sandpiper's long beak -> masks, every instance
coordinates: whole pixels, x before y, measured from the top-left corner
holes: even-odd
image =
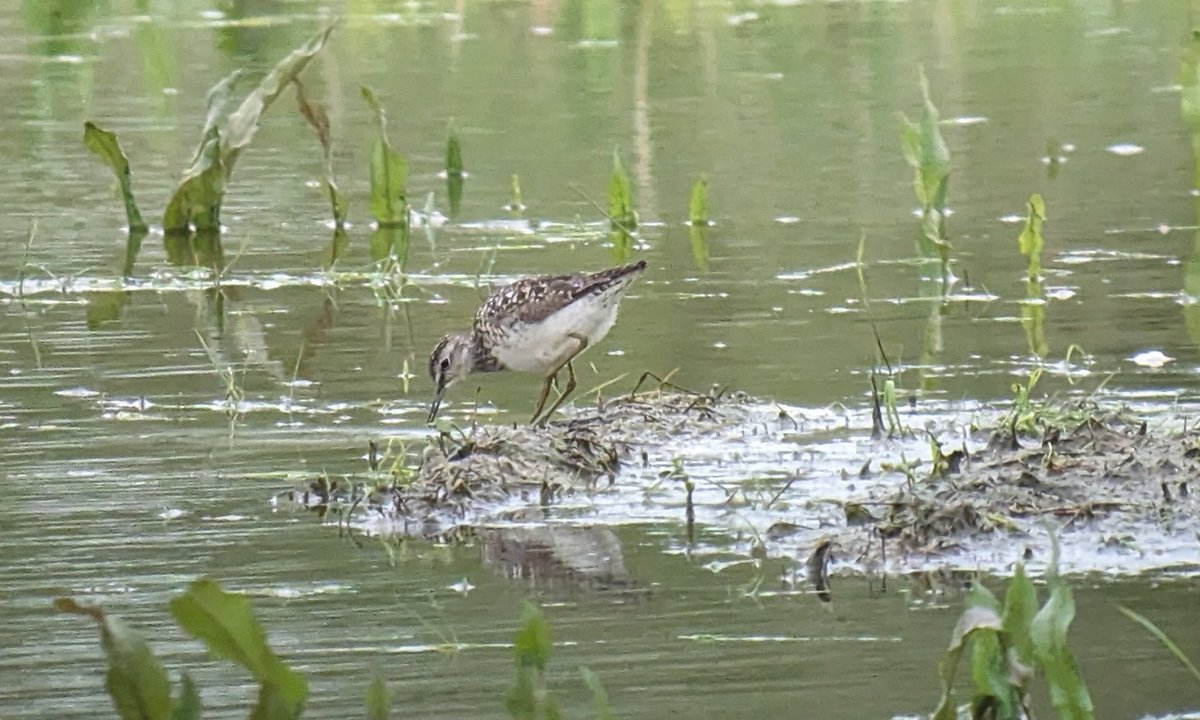
[[[439,411],[441,402],[445,393],[446,387],[445,382],[440,382],[438,387],[427,419],[427,423],[433,423]]]

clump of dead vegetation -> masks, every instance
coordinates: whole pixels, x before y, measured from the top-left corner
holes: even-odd
[[[1178,513],[1195,513],[1188,480],[1200,470],[1200,434],[1194,429],[1148,429],[1147,423],[1122,410],[1103,410],[1089,401],[1037,405],[1018,403],[988,435],[987,446],[972,455],[964,447],[946,453],[938,442],[931,440],[932,459],[924,476],[918,478],[915,464],[901,467],[909,480],[889,496],[855,505],[854,516],[860,522],[866,517],[884,539],[896,539],[903,550],[925,552],[950,550],[975,533],[1022,530],[1027,519],[1049,516],[1065,519],[1068,525],[1115,513],[1134,521],[1163,521]]]
[[[749,396],[724,391],[692,392],[662,381],[653,389],[641,391],[642,381],[631,392],[582,408],[573,415],[538,427],[523,424],[495,425],[472,422],[469,426],[440,431],[420,449],[394,443],[382,449],[372,443],[368,458],[371,475],[366,479],[319,477],[305,490],[288,492],[278,497],[324,512],[348,514],[362,507],[405,522],[404,532],[429,537],[504,510],[509,500],[547,505],[564,495],[612,485],[620,468],[639,448],[662,443],[664,439],[709,434],[744,420]]]

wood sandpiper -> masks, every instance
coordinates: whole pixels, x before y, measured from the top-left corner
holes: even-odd
[[[632,282],[646,267],[645,260],[634,263],[595,272],[523,278],[494,292],[477,310],[472,332],[447,335],[438,342],[430,355],[429,373],[436,385],[436,392],[428,418],[429,423],[435,419],[446,389],[474,372],[509,370],[543,374],[544,381],[531,423],[544,423],[577,387],[572,360],[606,336],[616,320],[621,299]],[[558,373],[565,367],[568,373],[566,385],[558,398],[543,416],[542,411]]]

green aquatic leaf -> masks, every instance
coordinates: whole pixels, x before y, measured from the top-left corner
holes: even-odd
[[[221,147],[222,160],[228,179],[241,153],[253,139],[262,116],[285,89],[292,83],[324,45],[337,23],[333,22],[320,30],[314,36],[275,65],[255,90],[250,93],[227,119]]]
[[[914,170],[914,192],[924,211],[935,210],[944,215],[945,200],[950,172],[950,152],[941,134],[939,124],[940,115],[930,96],[928,80],[922,68],[919,75],[923,109],[921,117],[915,123],[901,113],[901,144],[905,159]]]
[[[259,701],[253,717],[272,718],[297,716],[304,705],[308,690],[305,678],[285,664],[268,645],[265,633],[255,617],[248,601],[242,595],[226,592],[213,580],[201,579],[192,583],[185,592],[170,601],[170,611],[184,631],[205,643],[210,653],[217,657],[233,661],[245,668],[260,685]]]
[[[101,608],[81,605],[71,598],[55,599],[54,607],[61,612],[82,615],[95,621],[100,630],[101,644],[109,663],[106,679],[106,688],[120,717],[124,720],[171,720],[172,704],[169,681],[165,670],[142,637],[119,618],[107,614]]]
[[[131,235],[135,233],[145,233],[148,227],[142,217],[133,196],[131,171],[128,159],[122,150],[115,134],[100,128],[88,120],[84,125],[83,143],[87,148],[112,170],[119,184],[126,211],[128,228]]]
[[[369,256],[374,263],[390,258],[402,269],[406,261],[411,239],[410,229],[406,226],[387,226],[381,225],[375,229],[368,242]]]
[[[172,720],[200,720],[202,707],[198,691],[189,673],[182,671],[180,681],[180,690],[179,697],[173,709]]]
[[[1002,622],[995,610],[981,605],[968,606],[961,615],[952,633],[950,642],[939,663],[939,674],[942,686],[942,695],[931,720],[958,720],[953,686],[954,679],[959,661],[969,639],[973,634],[984,631],[996,632],[1002,629]]]
[[[540,610],[533,603],[526,602],[523,608],[522,625],[516,636],[514,645],[515,657],[518,667],[532,667],[543,673],[551,655],[552,642],[548,623]]]
[[[1040,194],[1033,194],[1027,203],[1028,214],[1022,231],[1018,239],[1019,248],[1021,253],[1028,258],[1027,273],[1030,278],[1036,278],[1041,272],[1040,255],[1044,245],[1044,239],[1042,230],[1046,215],[1044,202]]]
[[[390,700],[385,681],[377,669],[366,694],[366,708],[368,720],[387,720],[390,716]]]
[[[1067,647],[1067,636],[1075,611],[1072,594],[1069,587],[1058,573],[1059,545],[1056,534],[1050,535],[1051,545],[1051,557],[1047,570],[1047,575],[1050,597],[1030,622],[1030,636],[1034,658],[1048,686],[1051,703],[1063,720],[1091,720],[1094,716],[1092,701],[1077,667],[1074,657]]]
[[[324,106],[319,103],[311,102],[307,99],[302,82],[297,77],[294,81],[299,109],[301,114],[313,128],[317,135],[323,150],[324,166],[324,181],[331,205],[334,221],[337,228],[344,227],[348,206],[346,198],[341,194],[334,175],[332,162],[333,156],[330,120]]]
[[[612,159],[612,168],[608,187],[609,207],[609,218],[612,229],[630,232],[637,228],[637,219],[633,202],[631,181],[621,162],[619,148],[614,148]]]
[[[1030,634],[1030,624],[1038,609],[1036,590],[1026,574],[1022,563],[1018,563],[1013,577],[1009,582],[1005,595],[1003,618],[1003,628],[1009,639],[1009,644],[1016,652],[1018,660],[1027,667],[1032,667],[1034,658],[1032,640]]]
[[[708,215],[707,195],[708,187],[707,179],[701,175],[694,183],[691,194],[689,204],[689,221],[692,226],[706,226],[709,220]]]
[[[377,223],[381,226],[408,225],[408,208],[405,189],[407,165],[403,157],[393,149],[387,137],[386,124],[386,112],[374,93],[364,85],[360,90],[365,101],[375,114],[378,134],[371,148],[369,163],[371,195],[370,210]]]
[[[217,231],[226,184],[240,155],[253,139],[261,117],[287,86],[291,84],[325,43],[336,24],[329,25],[278,63],[222,124],[221,120],[226,102],[240,74],[234,73],[216,84],[207,95],[208,110],[201,140],[190,167],[186,170],[164,213],[163,227],[166,233],[184,232],[191,228]]]
[[[184,173],[183,180],[172,196],[163,215],[163,228],[166,233],[182,233],[194,228],[198,230],[219,230],[219,216],[225,188],[225,170],[221,160],[219,129],[214,125],[209,131],[195,161]]]

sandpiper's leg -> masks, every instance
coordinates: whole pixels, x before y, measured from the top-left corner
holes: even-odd
[[[531,425],[536,422],[544,407],[549,394],[552,382],[554,382],[557,372],[545,378],[537,405],[534,413],[530,421]]]
[[[576,379],[573,369],[572,360],[585,350],[588,345],[588,337],[570,332],[569,337],[573,338],[579,342],[577,349],[555,370],[551,377],[555,377],[565,367],[568,371],[568,378],[565,388],[551,408],[541,418],[536,424],[544,425],[548,419],[562,404],[566,399],[576,388]]]

